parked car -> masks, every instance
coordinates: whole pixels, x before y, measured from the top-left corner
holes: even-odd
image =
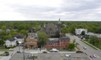
[[[96,58],[98,57],[94,54],[95,55],[91,55],[90,58]]]
[[[93,57],[96,58],[98,57],[94,54]]]
[[[9,56],[9,52],[6,51],[4,54],[6,55],[4,56]]]
[[[43,50],[42,53],[50,53],[46,50]]]
[[[88,48],[84,47],[82,48],[85,50]]]
[[[72,55],[68,54],[65,54],[66,57],[70,57]]]
[[[22,53],[19,51],[17,51],[17,53]]]
[[[90,56],[90,58],[93,58],[93,56]]]
[[[83,51],[76,51],[76,53],[83,53]]]
[[[9,56],[9,52],[5,51],[2,55],[1,53],[0,56]]]
[[[41,53],[48,53],[48,51],[44,51]]]
[[[59,52],[59,50],[55,48],[53,48],[49,51],[52,52]]]

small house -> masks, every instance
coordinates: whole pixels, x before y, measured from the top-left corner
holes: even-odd
[[[9,38],[11,39],[7,39],[5,42],[5,46],[8,47],[12,47],[17,45],[16,42],[17,41],[13,38]]]

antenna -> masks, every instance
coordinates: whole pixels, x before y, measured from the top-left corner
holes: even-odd
[[[58,23],[61,24],[60,17]]]

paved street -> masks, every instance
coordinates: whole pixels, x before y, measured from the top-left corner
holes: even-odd
[[[91,58],[91,60],[101,60],[101,51],[100,50],[96,50],[82,42],[81,39],[76,36],[68,35],[72,41],[73,40],[75,39],[77,43],[79,43],[78,47],[81,48],[79,49],[88,55],[80,54],[75,53],[75,50],[74,52],[64,51],[60,51],[59,53],[55,53],[43,54],[42,51],[35,49],[37,50],[33,49],[35,50],[25,50],[25,60],[34,60],[30,58],[31,55],[32,57],[32,54],[35,54],[35,56],[39,57],[36,59],[35,60],[89,60],[88,57],[88,56],[95,55],[96,55],[96,58]],[[9,59],[11,60],[23,60],[23,54],[21,53],[17,53],[15,54],[16,51],[19,51],[19,47],[17,47],[13,49],[15,50],[10,52],[10,55],[11,56],[6,57],[4,57],[1,59],[0,60],[9,60]],[[68,57],[68,58],[64,55],[66,54],[70,54],[71,56],[72,57]],[[22,48],[23,47],[20,47],[20,51],[23,51]],[[86,49],[82,48],[85,47],[86,47]],[[11,55],[12,54],[13,53],[15,55]],[[10,59],[10,57],[12,56],[12,58]]]
[[[16,52],[17,51],[19,50],[19,47],[16,47],[16,49],[15,47],[13,51],[9,51],[9,54],[11,55],[7,56],[0,56],[0,60],[9,60]]]
[[[81,49],[79,50],[81,50],[89,56],[94,55],[96,55],[96,58],[92,58],[92,60],[101,60],[101,51],[96,50],[82,42],[81,39],[76,36],[68,35],[66,36],[69,36],[73,41],[75,39],[77,43],[79,43],[78,47]],[[86,49],[82,48],[85,47],[86,47]]]
[[[13,55],[18,51],[19,51],[19,47],[15,47],[15,49],[14,47],[12,51],[8,51],[10,55],[8,56],[0,56],[0,60],[10,60]],[[22,52],[22,47],[20,47],[20,51]],[[4,53],[3,51],[2,53]]]
[[[33,60],[31,56],[33,56],[33,55],[38,57],[34,60],[89,60],[88,56],[85,54],[81,54],[75,53],[75,50],[74,52],[66,51],[59,51],[58,53],[56,52],[52,52],[45,54],[47,53],[42,53],[43,50],[39,51],[41,50],[36,49],[28,50],[27,49],[23,52],[25,52],[24,55],[22,54],[24,53],[15,53],[10,60],[24,60],[24,58],[23,58],[25,55],[25,60]],[[72,55],[69,57],[64,56],[67,54],[68,55]],[[15,51],[18,51],[19,48],[17,47]],[[22,51],[22,48],[20,47],[21,48],[20,51]]]
[[[47,53],[41,53],[35,54],[33,55],[38,57],[34,59],[34,60],[88,60],[90,59],[86,56],[88,55],[82,54],[77,53],[79,54],[76,53],[58,53],[54,52],[56,53],[51,53],[45,54]],[[23,54],[21,53],[17,53],[10,59],[13,60],[23,60]],[[25,54],[25,60],[33,60],[33,59],[32,59],[30,54],[26,53]],[[67,54],[71,56],[70,57],[66,57],[65,55]]]

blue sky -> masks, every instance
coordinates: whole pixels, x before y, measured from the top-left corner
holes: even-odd
[[[57,19],[61,18],[61,20],[74,21],[100,21],[101,19],[101,0],[0,0],[0,20],[6,21],[11,20],[13,21],[14,20],[20,21],[25,20],[59,20]]]

